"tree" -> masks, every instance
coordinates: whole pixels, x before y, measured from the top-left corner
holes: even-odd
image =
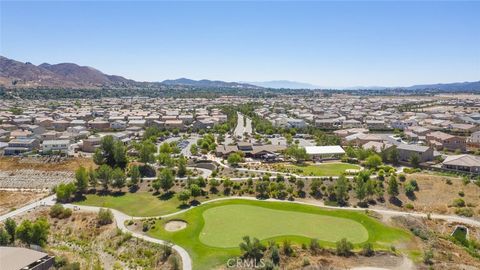
[[[81,193],[85,193],[87,191],[89,179],[89,175],[87,169],[82,166],[81,166],[76,170],[75,175],[75,184],[77,192]]]
[[[196,144],[192,144],[190,148],[190,150],[191,154],[195,156],[198,155],[198,146]]]
[[[344,238],[337,242],[336,243],[336,251],[337,255],[342,256],[349,256],[351,253],[352,248],[353,250],[353,244],[350,242],[345,238]]]
[[[188,190],[184,190],[184,191],[179,192],[177,196],[180,201],[184,204],[189,200],[190,196],[190,192]]]
[[[108,166],[113,167],[115,166],[114,149],[114,140],[113,136],[109,135],[102,137],[99,149],[101,150],[102,155],[104,159],[105,164],[110,165]]]
[[[382,165],[382,159],[379,155],[375,154],[368,156],[366,160],[365,161],[365,166],[369,167],[370,168],[376,168]]]
[[[169,143],[165,142],[164,143],[160,145],[159,152],[162,153],[166,154],[170,154],[174,151],[173,150]]]
[[[399,161],[399,154],[398,150],[396,146],[393,146],[388,152],[388,159],[392,164],[397,165]]]
[[[313,196],[316,198],[320,197],[322,195],[321,192],[321,185],[322,183],[320,179],[313,179],[310,184],[311,194]]]
[[[171,154],[165,153],[160,153],[157,159],[160,165],[163,165],[169,168],[173,167],[174,163],[174,161],[170,155]]]
[[[9,244],[10,242],[10,236],[6,230],[2,228],[0,228],[0,246],[5,246]]]
[[[339,205],[345,205],[347,200],[348,192],[348,179],[343,175],[342,175],[337,179],[335,187],[335,192],[336,200]]]
[[[139,167],[135,165],[130,167],[130,172],[129,170],[130,178],[129,185],[132,187],[137,188],[138,186],[138,184],[141,179],[141,175]]]
[[[74,183],[70,183],[66,184],[64,183],[60,183],[55,189],[57,200],[57,201],[62,202],[66,202],[70,201],[71,198],[73,193],[76,191],[76,187]]]
[[[151,163],[155,161],[155,157],[154,154],[156,153],[157,149],[155,145],[152,141],[148,140],[145,140],[137,145],[137,149],[139,157],[139,161],[145,163]]]
[[[16,238],[17,238],[21,241],[26,244],[30,244],[31,243],[32,235],[32,228],[33,226],[31,221],[29,220],[23,220],[17,228],[16,231]]]
[[[119,168],[125,169],[126,166],[128,162],[126,154],[126,149],[124,144],[121,141],[117,141],[114,143],[113,154],[115,164],[111,167],[121,167]]]
[[[220,184],[220,183],[217,179],[213,178],[209,180],[210,190],[213,193],[217,193],[218,191],[218,187]]]
[[[14,243],[15,241],[15,237],[17,225],[15,221],[11,218],[7,218],[5,221],[4,226],[6,231],[9,235],[9,243]]]
[[[97,148],[94,153],[93,156],[93,160],[95,164],[100,165],[104,164],[105,163],[105,159],[103,155],[102,150],[99,148]]]
[[[307,159],[308,157],[305,148],[301,147],[296,144],[292,144],[294,145],[290,145],[286,150],[285,154],[290,157],[294,158],[297,162],[301,162]]]
[[[305,187],[305,183],[302,179],[298,179],[296,182],[296,186],[299,192],[302,192],[304,187]]]
[[[121,168],[117,168],[113,170],[111,174],[112,180],[112,186],[120,191],[125,185],[126,183],[126,177],[122,169]]]
[[[392,175],[388,183],[388,187],[387,192],[391,197],[395,197],[398,196],[399,192],[398,183],[395,176],[393,175]]]
[[[158,177],[156,180],[152,182],[152,187],[156,192],[157,194],[159,191],[159,190],[161,187],[160,179]]]
[[[356,177],[355,180],[355,192],[357,199],[361,202],[365,199],[367,195],[366,184],[362,178],[358,177]]]
[[[186,158],[182,155],[178,158],[177,165],[178,166],[177,175],[180,177],[184,177],[187,173],[187,162]]]
[[[417,168],[419,167],[420,161],[418,154],[414,154],[411,156],[409,161],[412,167]]]
[[[160,187],[166,192],[171,188],[173,187],[174,183],[174,178],[175,178],[171,170],[167,168],[166,168],[162,170],[159,176],[158,180],[160,183]]]
[[[266,197],[268,190],[269,182],[267,181],[260,181],[256,183],[256,187],[255,188],[257,193],[259,193],[259,197],[263,198]]]
[[[196,184],[192,184],[190,187],[190,193],[191,195],[194,199],[202,194],[202,189]]]
[[[233,153],[229,154],[229,155],[227,159],[228,163],[233,166],[237,166],[238,164],[238,163],[242,162],[242,156],[238,153]]]
[[[253,260],[257,263],[264,255],[266,248],[257,238],[253,238],[253,242],[248,235],[243,237],[243,242],[239,244],[240,249],[243,253],[242,258],[244,259],[248,259]]]
[[[233,185],[233,181],[231,179],[227,178],[223,180],[224,193],[228,195],[230,192]]]
[[[105,209],[101,208],[98,213],[97,217],[97,221],[99,225],[104,225],[111,224],[113,221],[113,214],[111,210],[109,209]]]
[[[47,219],[43,217],[41,217],[36,220],[33,224],[32,229],[31,239],[31,243],[36,244],[34,245],[44,246],[47,242],[49,231],[50,226],[48,223]]]
[[[90,167],[88,172],[89,178],[89,182],[90,186],[92,186],[95,190],[98,183],[98,182],[97,178],[96,173],[92,167]]]
[[[111,183],[112,173],[112,168],[109,166],[105,164],[103,164],[97,169],[97,173],[96,174],[97,178],[100,182],[103,187],[104,190],[108,190],[109,184]]]

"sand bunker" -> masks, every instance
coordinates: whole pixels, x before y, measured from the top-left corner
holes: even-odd
[[[187,224],[185,221],[177,220],[171,220],[173,221],[168,221],[165,225],[165,230],[171,232],[178,231],[183,229],[186,228]]]

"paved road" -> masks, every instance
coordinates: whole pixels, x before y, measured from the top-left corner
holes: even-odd
[[[237,125],[234,131],[234,136],[239,137],[243,139],[244,135],[244,133],[246,133],[250,135],[252,132],[252,121],[250,118],[246,117],[242,114],[238,112],[237,113]],[[246,120],[243,119],[246,118]],[[245,120],[245,124],[244,122]]]
[[[45,205],[49,206],[54,205],[56,201],[56,195],[52,195],[45,198],[27,205],[15,210],[0,216],[0,222],[12,217],[17,216],[41,206]]]

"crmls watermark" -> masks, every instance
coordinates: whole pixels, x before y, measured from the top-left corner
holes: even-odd
[[[242,269],[256,269],[263,268],[267,265],[265,265],[265,260],[261,259],[257,261],[253,259],[252,259],[232,258],[228,260],[226,264],[227,268]]]

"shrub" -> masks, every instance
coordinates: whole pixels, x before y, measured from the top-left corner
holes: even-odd
[[[467,208],[465,207],[463,208],[459,208],[455,210],[455,214],[467,217],[472,217],[474,213],[474,212],[471,208]]]
[[[361,253],[364,257],[365,256],[369,257],[374,255],[374,251],[373,246],[371,243],[367,243],[363,244]]]
[[[407,203],[405,206],[406,209],[413,210],[414,208],[414,207],[411,203]]]
[[[99,225],[105,225],[113,223],[113,214],[111,210],[109,209],[105,209],[101,208],[98,213],[97,219]]]
[[[452,206],[457,207],[465,207],[465,205],[466,205],[464,200],[460,198],[456,198],[458,199],[454,199],[453,203],[452,201]]]
[[[317,239],[311,239],[310,246],[309,244],[310,250],[311,250],[313,254],[317,254],[321,249],[321,247]]]
[[[64,208],[63,205],[59,204],[56,204],[51,207],[49,214],[52,218],[57,218],[61,219],[70,217],[72,214],[72,210],[68,208]]]
[[[344,238],[337,242],[336,243],[336,251],[337,255],[342,256],[348,256],[350,255],[354,245],[345,238]]]
[[[427,250],[429,251],[425,251],[423,255],[423,262],[426,264],[430,264],[428,265],[432,264],[433,254],[432,250]]]

